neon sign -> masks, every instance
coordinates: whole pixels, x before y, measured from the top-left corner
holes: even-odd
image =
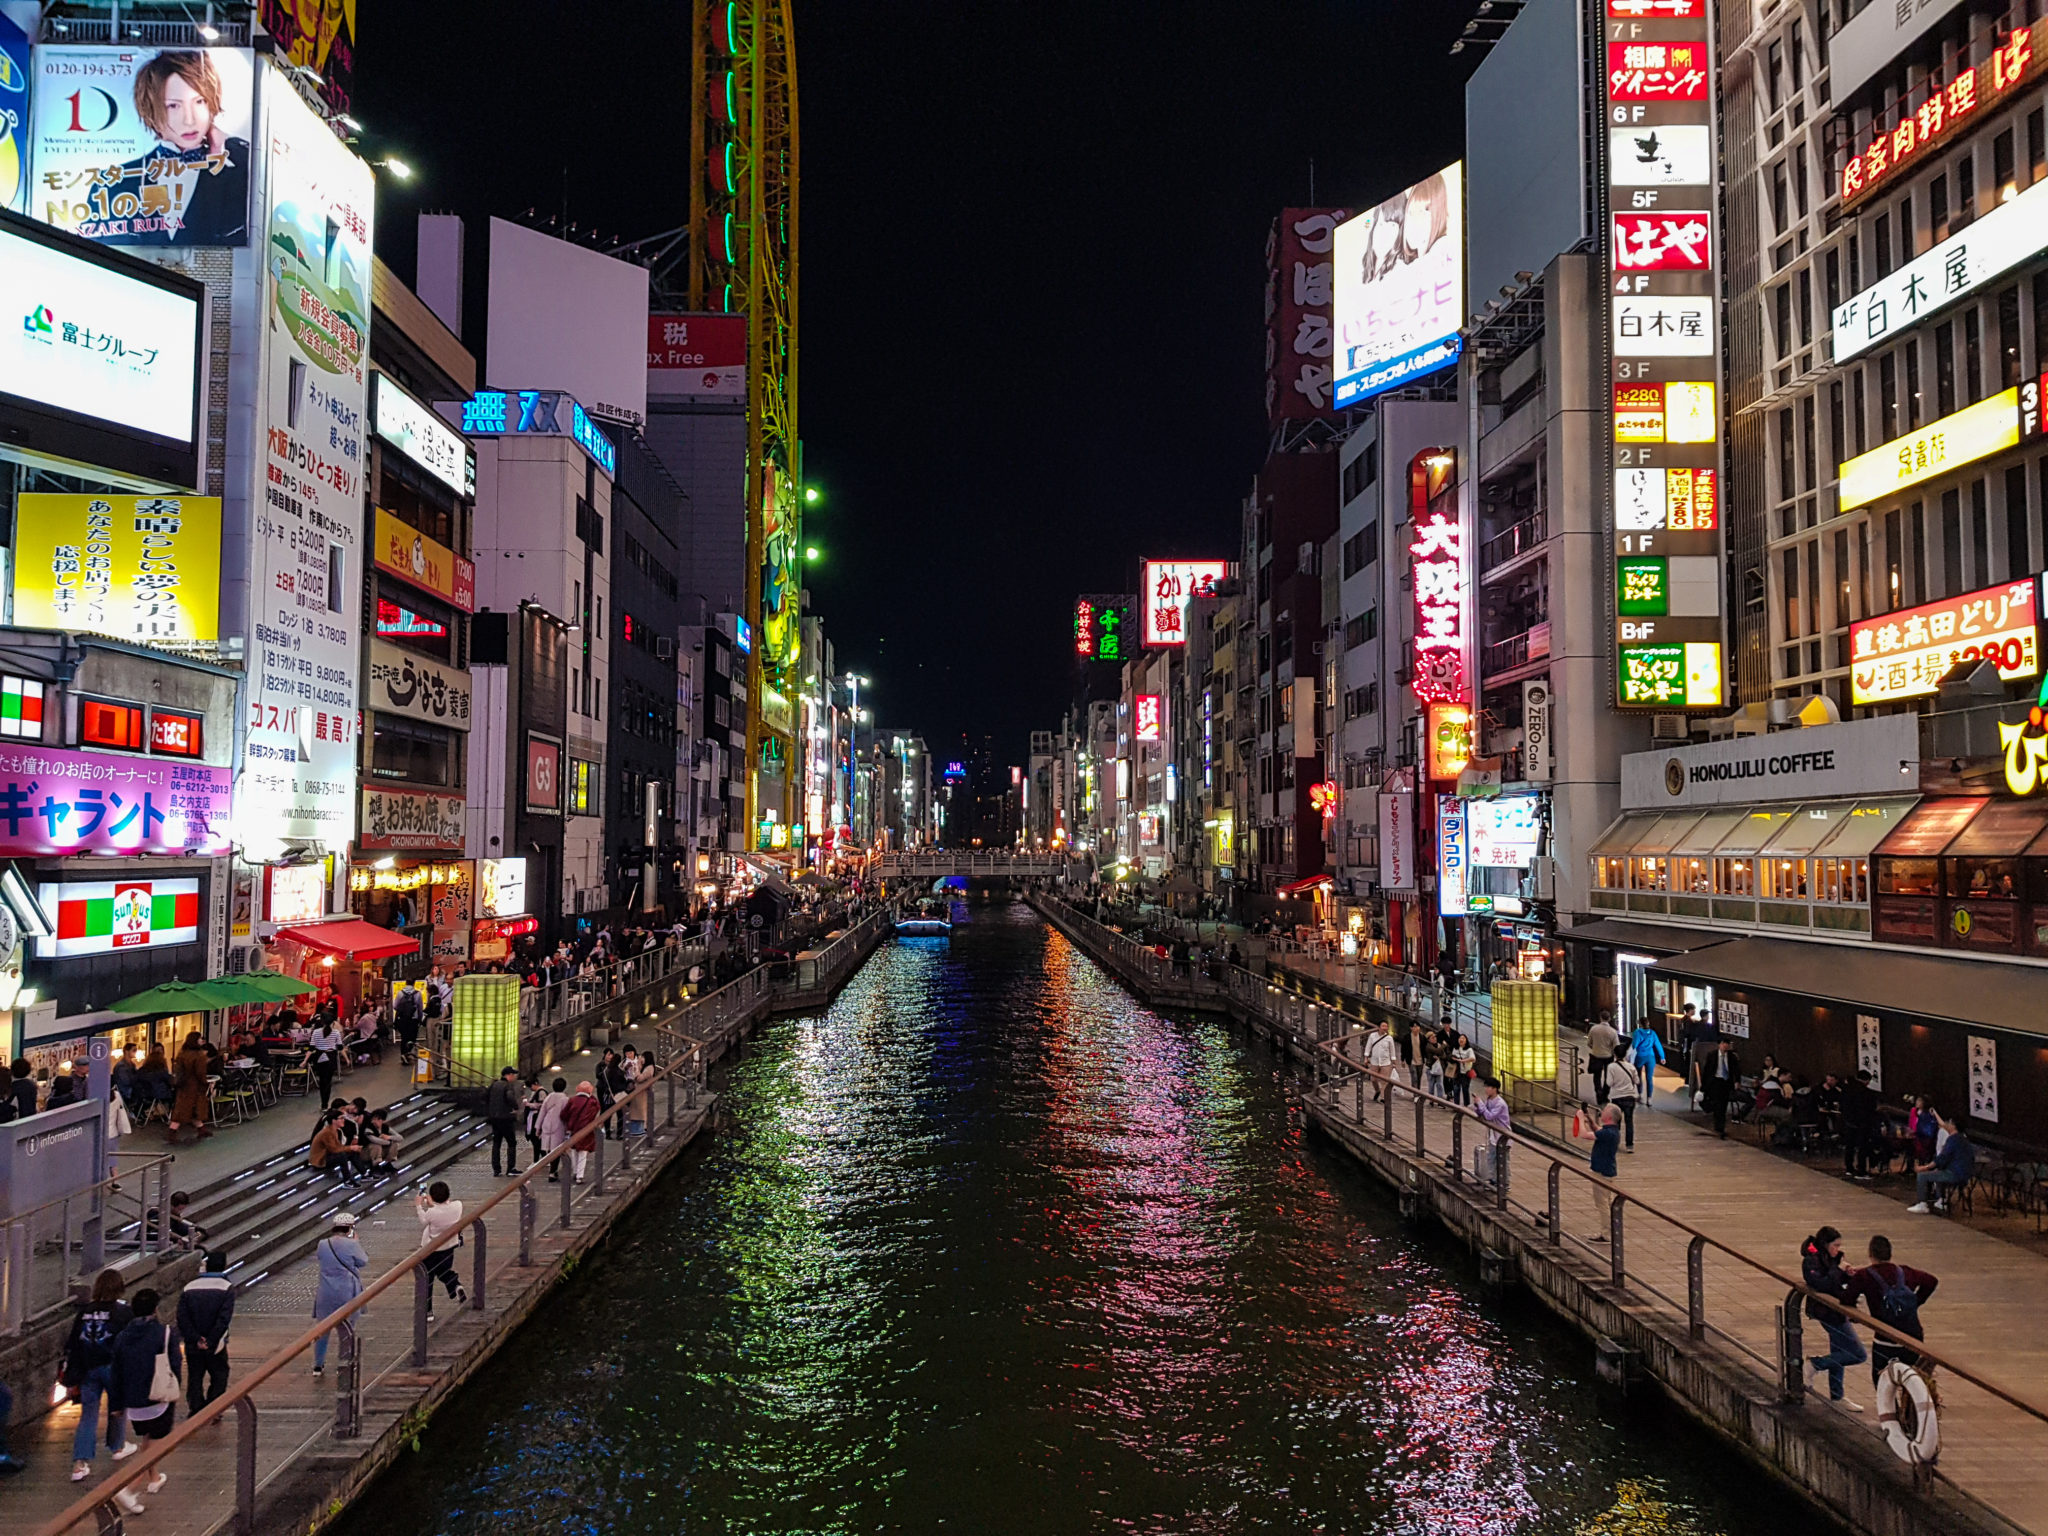
[[[1212,597],[1229,574],[1228,561],[1146,561],[1143,568],[1144,592],[1143,643],[1148,646],[1181,646],[1187,643],[1185,614],[1189,605],[1196,597]]]
[[[2040,672],[2034,580],[2023,580],[1855,623],[1850,626],[1852,702],[1858,705],[1929,696],[1936,693],[1940,679],[1959,663],[1981,660],[1993,662],[2003,680],[2029,679]]]
[[[1135,740],[1142,742],[1156,742],[1162,739],[1162,697],[1155,694],[1142,694],[1135,697]]]
[[[2048,19],[2008,35],[1985,62],[1947,82],[1933,84],[1923,102],[1905,112],[1897,124],[1877,132],[1862,153],[1849,157],[1842,172],[1841,197],[1845,209],[1867,198],[1973,124],[1983,112],[2039,73],[2048,34]]]
[[[1436,448],[1417,454],[1410,464],[1411,516],[1416,535],[1410,545],[1415,613],[1412,690],[1422,702],[1463,703],[1469,698],[1465,659],[1467,631],[1465,608],[1469,585],[1462,526],[1455,513],[1428,510],[1451,484],[1455,455],[1451,448]]]

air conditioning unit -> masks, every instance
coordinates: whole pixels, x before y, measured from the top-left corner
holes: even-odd
[[[1653,716],[1652,727],[1653,742],[1662,743],[1682,743],[1688,740],[1690,735],[1688,717],[1683,714],[1658,713]]]
[[[263,969],[262,951],[253,945],[233,945],[226,951],[226,972],[231,975],[243,975]]]

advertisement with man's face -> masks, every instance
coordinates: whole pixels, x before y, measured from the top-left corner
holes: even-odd
[[[237,48],[155,49],[45,44],[36,49],[29,212],[35,218],[104,244],[128,246],[236,246],[248,244],[254,54]]]

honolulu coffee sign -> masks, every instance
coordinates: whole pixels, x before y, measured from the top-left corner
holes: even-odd
[[[1621,802],[1625,811],[1917,792],[1919,760],[1918,724],[1914,716],[1904,715],[1748,736],[1626,756],[1622,761]]]

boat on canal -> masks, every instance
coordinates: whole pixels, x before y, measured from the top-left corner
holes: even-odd
[[[953,927],[951,902],[928,897],[900,914],[896,921],[896,931],[899,936],[924,937],[950,937]]]

